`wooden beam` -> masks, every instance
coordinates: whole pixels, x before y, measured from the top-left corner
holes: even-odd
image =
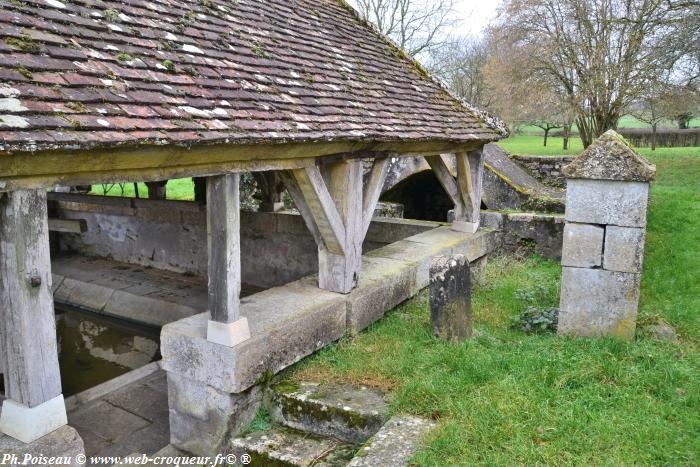
[[[49,231],[80,234],[87,231],[87,221],[83,219],[72,220],[68,219],[64,219],[48,218],[48,225]]]
[[[241,273],[240,246],[240,203],[239,194],[240,174],[229,174],[211,177],[207,181],[207,206],[208,252],[209,256],[208,271],[209,278],[208,287],[208,305],[210,318],[208,324],[207,337],[209,341],[231,347],[250,338],[250,332],[246,318],[241,318],[240,311]]]
[[[58,360],[57,341],[51,285],[51,274],[47,214],[47,199],[45,190],[11,192],[0,198],[0,320],[3,332],[2,349],[5,371],[5,393],[7,398],[30,409],[39,406],[60,396],[62,392]]]
[[[390,158],[386,157],[381,159],[375,159],[366,184],[364,188],[363,199],[362,222],[362,239],[366,236],[368,230],[385,182],[390,165]]]
[[[349,293],[358,283],[360,274],[361,264],[363,233],[363,204],[362,200],[363,190],[362,184],[363,168],[362,161],[358,159],[340,161],[324,166],[325,177],[328,181],[328,190],[332,198],[332,202],[336,208],[343,227],[341,239],[344,251],[340,253],[319,246],[319,287],[331,291],[341,293]]]
[[[292,173],[307,205],[309,212],[313,218],[324,245],[327,250],[335,254],[341,255],[345,254],[345,227],[338,210],[329,191],[319,168],[315,167],[293,170]]]
[[[297,183],[296,179],[291,171],[280,171],[280,175],[289,194],[294,202],[295,206],[300,213],[309,231],[312,235],[317,245],[323,245],[323,239],[317,225],[313,214],[304,197],[304,195]]]
[[[289,142],[277,144],[195,144],[190,147],[174,145],[156,145],[126,146],[80,150],[49,150],[30,152],[0,153],[0,191],[47,188],[57,185],[69,186],[130,181],[155,181],[194,176],[210,176],[222,173],[265,170],[283,170],[302,167],[314,164],[314,158],[336,154],[367,154],[390,153],[402,156],[443,152],[467,151],[481,146],[486,141],[476,140],[461,142],[437,141],[414,142],[398,141],[373,142],[369,141],[339,141],[304,143]]]
[[[445,162],[442,155],[424,157],[427,163],[428,163],[439,182],[456,207],[464,204],[461,196],[460,189],[454,177],[451,173],[449,168]]]

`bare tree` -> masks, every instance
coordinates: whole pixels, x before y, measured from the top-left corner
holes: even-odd
[[[476,37],[458,37],[452,39],[443,47],[433,53],[429,58],[428,67],[432,73],[446,83],[455,95],[478,107],[486,108],[490,106],[492,95],[484,72],[484,68],[489,58],[487,46],[484,40]]]
[[[531,69],[519,71],[543,82],[554,83],[566,94],[566,100],[576,110],[576,123],[584,146],[590,145],[595,138],[611,128],[615,128],[620,117],[631,102],[640,96],[650,81],[671,65],[661,51],[662,47],[677,30],[669,26],[686,12],[684,6],[665,0],[506,0],[500,16],[502,20],[493,30],[506,51],[529,55]]]
[[[431,50],[444,44],[447,30],[456,23],[454,16],[454,0],[354,0],[352,2],[362,18],[374,24],[380,32],[389,37],[412,57]]]

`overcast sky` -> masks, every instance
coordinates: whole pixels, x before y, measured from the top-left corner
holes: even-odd
[[[456,0],[455,7],[461,21],[461,25],[455,29],[455,33],[462,35],[478,34],[485,25],[496,16],[496,10],[500,2],[497,0]]]

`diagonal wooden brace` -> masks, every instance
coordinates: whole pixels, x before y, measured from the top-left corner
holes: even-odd
[[[455,219],[452,223],[452,229],[472,233],[478,229],[480,222],[480,211],[482,192],[482,183],[484,163],[481,149],[469,152],[460,152],[455,155],[456,177],[454,177],[442,155],[425,157],[427,162],[433,171],[436,177],[454,204]]]

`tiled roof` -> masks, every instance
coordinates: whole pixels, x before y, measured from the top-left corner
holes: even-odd
[[[455,101],[416,65],[357,18],[341,0],[123,0],[0,0],[0,152],[79,148],[125,144],[271,143],[293,141],[359,140],[368,141],[443,141],[494,140],[500,135],[478,112]]]

